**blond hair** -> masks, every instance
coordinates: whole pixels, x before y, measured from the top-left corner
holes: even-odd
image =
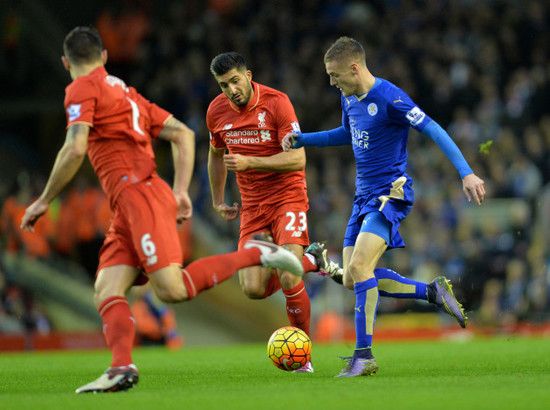
[[[365,63],[365,52],[361,44],[356,40],[352,38],[346,36],[342,36],[333,43],[330,47],[325,54],[324,59],[325,63],[329,61],[340,60],[352,60]]]

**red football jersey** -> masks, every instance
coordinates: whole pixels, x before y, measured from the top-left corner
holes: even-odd
[[[87,151],[91,163],[112,205],[124,186],[147,178],[155,172],[156,166],[151,141],[152,137],[157,137],[171,114],[141,96],[133,87],[129,87],[119,78],[109,75],[103,66],[97,68],[87,75],[76,78],[66,89],[65,104],[68,126],[77,123],[83,123],[91,126],[88,140]]]
[[[282,152],[281,141],[288,132],[300,130],[294,109],[287,95],[277,90],[252,82],[254,89],[254,95],[250,102],[244,107],[239,107],[232,103],[225,95],[221,94],[213,100],[208,109],[206,119],[210,134],[210,144],[216,148],[227,148],[230,154],[238,154],[252,156],[271,156]],[[260,203],[271,203],[301,201],[307,201],[305,171],[283,172],[273,172],[248,170],[236,173],[243,205],[256,205]]]

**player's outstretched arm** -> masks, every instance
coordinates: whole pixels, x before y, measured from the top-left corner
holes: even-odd
[[[192,217],[192,203],[188,192],[194,166],[195,154],[195,133],[183,123],[173,117],[169,117],[159,135],[160,138],[171,142],[172,153],[174,166],[174,178],[173,191],[178,205],[177,222],[181,222]]]
[[[463,183],[463,190],[469,202],[474,199],[479,206],[483,201],[485,194],[484,181],[475,175],[462,154],[460,150],[446,131],[436,122],[432,120],[426,126],[422,132],[434,141],[451,161],[461,176]]]
[[[304,146],[315,146],[320,147],[342,145],[349,145],[351,142],[351,134],[342,126],[332,130],[308,133],[294,132],[288,133],[282,140],[281,144],[284,151],[288,151],[292,148],[300,148]]]
[[[27,208],[23,217],[20,227],[26,231],[34,232],[34,225],[40,216],[46,212],[51,202],[63,189],[72,179],[82,164],[85,157],[89,132],[89,125],[76,123],[71,125],[67,132],[64,144],[58,153],[52,170],[45,188],[40,197]]]
[[[286,134],[282,141],[281,140],[281,145],[284,151],[287,152],[291,150],[291,149],[295,149],[300,148],[304,146],[302,136],[304,135],[300,132],[294,132],[294,131]]]

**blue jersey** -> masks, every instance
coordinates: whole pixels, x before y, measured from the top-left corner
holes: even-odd
[[[447,133],[418,107],[403,90],[383,79],[376,78],[374,85],[366,95],[359,96],[341,97],[343,126],[332,130],[297,135],[293,147],[310,146],[352,145],[356,162],[356,193],[344,240],[344,246],[354,246],[359,232],[369,232],[377,234],[379,226],[372,229],[368,222],[375,219],[364,217],[372,212],[381,212],[391,225],[389,235],[383,237],[391,248],[405,246],[398,231],[400,223],[409,213],[414,201],[413,180],[406,174],[408,133],[411,127],[431,138],[452,162],[462,178],[472,173],[472,171],[458,148]]]
[[[387,80],[376,78],[375,86],[364,96],[341,97],[341,101],[343,113],[342,118],[343,127],[350,133],[357,167],[356,185],[357,189],[356,195],[368,195],[381,188],[406,175],[408,133],[410,126],[421,132],[431,120],[411,99],[404,91]]]

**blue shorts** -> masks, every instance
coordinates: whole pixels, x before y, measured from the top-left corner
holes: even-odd
[[[374,211],[366,214],[361,225],[360,232],[368,232],[376,235],[384,239],[387,244],[390,244],[391,230],[392,226],[387,220],[382,213],[378,211]]]
[[[389,186],[376,191],[368,195],[356,195],[353,203],[352,214],[348,223],[344,239],[343,247],[354,246],[359,232],[371,232],[383,238],[388,245],[388,249],[396,248],[406,246],[398,230],[401,222],[408,214],[412,208],[414,201],[414,193],[412,189],[412,179],[407,177],[407,181],[402,188],[400,197],[396,198],[391,195],[391,183]],[[368,221],[364,224],[366,216],[372,214]],[[386,201],[380,201],[383,196],[388,197]]]

